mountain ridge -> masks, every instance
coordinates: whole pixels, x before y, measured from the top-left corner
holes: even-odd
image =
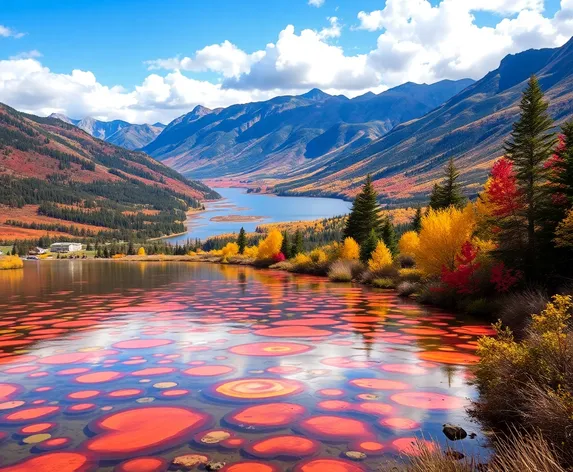
[[[63,114],[57,113],[53,113],[48,117],[57,119],[77,127],[85,131],[92,136],[97,138],[119,146],[129,150],[137,150],[147,145],[157,137],[165,127],[162,123],[148,124],[132,124],[123,120],[101,121],[88,116],[81,119],[73,119]]]
[[[338,153],[347,149],[356,149],[385,134],[399,123],[413,119],[429,111],[471,83],[471,78],[458,81],[446,81],[428,85],[413,84],[389,90],[378,95],[364,96],[352,99],[342,96],[333,96],[316,89],[299,96],[279,96],[267,101],[233,105],[229,107],[212,110],[199,106],[170,123],[156,139],[142,150],[181,172],[199,179],[250,174],[254,178],[282,177],[302,172],[310,160],[322,159],[328,161],[335,158]]]

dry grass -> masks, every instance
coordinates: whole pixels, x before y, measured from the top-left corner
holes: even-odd
[[[507,436],[494,438],[494,453],[489,463],[482,462],[479,458],[471,457],[465,457],[460,460],[456,459],[449,450],[443,451],[439,449],[431,450],[422,443],[418,443],[417,447],[420,451],[420,455],[416,457],[410,457],[404,465],[397,465],[381,466],[378,472],[515,472],[566,472],[567,469],[563,468],[559,463],[556,452],[540,433],[529,435],[519,434],[516,430],[512,430]]]
[[[508,295],[498,302],[502,308],[499,310],[499,316],[504,326],[511,328],[515,335],[519,338],[523,336],[531,319],[531,314],[536,314],[541,312],[549,301],[549,297],[543,290],[536,288],[527,288],[525,290]]]
[[[328,277],[330,281],[337,282],[348,282],[352,281],[353,277],[353,261],[347,260],[338,260],[333,263],[330,268],[328,272]]]
[[[497,439],[495,446],[496,454],[486,470],[493,472],[564,472],[567,470],[560,465],[555,451],[547,441],[539,432],[532,435],[523,436],[513,430],[504,440]]]

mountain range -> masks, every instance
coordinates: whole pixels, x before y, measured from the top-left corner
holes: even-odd
[[[51,117],[43,118],[19,112],[0,103],[0,240],[35,238],[49,233],[56,237],[95,235],[104,232],[112,237],[125,239],[134,235],[139,238],[156,237],[184,230],[185,210],[201,207],[203,200],[219,198],[218,194],[201,183],[191,181],[142,152],[133,152],[98,139],[77,127]]]
[[[211,110],[199,105],[191,112],[171,122],[155,140],[142,149],[185,175],[192,175],[196,178],[213,178],[246,175],[252,180],[303,175],[309,166],[320,166],[380,138],[399,124],[421,116],[438,106],[472,83],[470,78],[458,81],[443,81],[431,85],[405,84],[377,95],[371,93],[352,99],[342,96],[331,96],[317,89],[300,96],[280,96],[264,102],[242,104]]]
[[[156,123],[152,125],[146,124],[133,124],[120,120],[115,120],[107,122],[88,117],[79,120],[70,118],[65,115],[55,113],[49,116],[55,118],[77,127],[85,131],[94,137],[125,148],[129,150],[135,150],[143,147],[155,139],[162,131],[166,126],[161,123]]]
[[[549,112],[558,124],[573,117],[573,39],[560,48],[531,50],[505,57],[497,68],[479,80],[442,81],[431,85],[405,84],[377,95],[371,93],[352,99],[341,96],[332,96],[315,89],[304,95],[278,97],[265,102],[253,103],[212,110],[200,106],[169,124],[156,139],[142,149],[185,175],[214,182],[218,179],[247,185],[264,186],[279,194],[353,197],[367,173],[371,173],[383,201],[394,204],[410,204],[425,201],[432,186],[440,177],[444,164],[452,156],[461,171],[466,194],[476,195],[485,180],[494,160],[503,154],[503,146],[519,113],[521,94],[531,74],[537,75],[550,103]]]

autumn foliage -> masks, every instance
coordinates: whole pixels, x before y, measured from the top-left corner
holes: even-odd
[[[340,258],[346,260],[358,260],[360,256],[360,248],[357,242],[351,237],[346,237],[344,241],[340,250]]]
[[[419,235],[419,245],[413,251],[417,266],[426,276],[440,276],[444,268],[453,271],[456,267],[456,259],[464,244],[471,239],[476,227],[476,218],[473,205],[469,204],[463,209],[452,207],[441,210],[429,210],[427,215],[422,218],[422,228]]]
[[[19,269],[23,268],[23,262],[21,258],[17,256],[5,256],[7,257],[0,258],[0,270],[15,269]]]
[[[371,258],[368,262],[368,266],[371,271],[376,272],[382,270],[387,267],[392,265],[392,255],[390,251],[386,245],[383,241],[379,241],[375,249],[372,254]]]
[[[272,260],[280,253],[282,245],[283,240],[283,236],[280,231],[274,229],[269,232],[266,238],[260,241],[258,247],[257,259],[262,260]]]

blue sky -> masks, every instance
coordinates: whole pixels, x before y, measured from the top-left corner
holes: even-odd
[[[207,0],[1,0],[0,26],[0,89],[9,74],[9,91],[0,92],[0,100],[31,112],[43,114],[53,111],[96,114],[100,118],[124,118],[140,121],[157,118],[166,121],[195,105],[217,106],[253,99],[263,99],[282,93],[301,93],[314,86],[352,96],[371,90],[378,92],[407,80],[431,82],[445,78],[479,77],[496,66],[504,55],[532,47],[552,47],[561,45],[571,34],[571,25],[563,11],[573,9],[572,0],[541,0],[327,0],[319,7],[309,5],[306,0],[251,0],[247,1]],[[13,75],[24,75],[37,84],[48,69],[50,75],[44,82],[58,82],[49,89],[36,92],[44,99],[34,108],[32,99],[21,97],[23,85],[15,84]],[[67,105],[61,89],[74,70],[89,72],[95,79],[85,76],[70,79],[78,89],[86,88],[78,106]],[[224,50],[211,51],[198,61],[194,53],[208,46],[220,45],[225,41],[230,42]],[[463,29],[455,26],[464,22],[476,30],[465,45]],[[105,95],[101,102],[109,102],[107,108],[94,105],[96,92]],[[152,69],[146,61],[172,59]],[[190,66],[178,65],[175,60],[187,57],[194,63]],[[136,87],[145,87],[145,98],[137,97]],[[431,32],[451,29],[443,39]],[[434,16],[433,20],[419,28],[413,27]],[[474,51],[476,39],[483,46],[482,50]],[[279,44],[279,34],[285,31],[283,45]],[[273,50],[265,50],[268,43],[276,45]],[[477,8],[464,7],[473,1]],[[221,90],[208,88],[213,83]],[[48,100],[44,96],[57,93]],[[461,42],[454,50],[450,46]]]

